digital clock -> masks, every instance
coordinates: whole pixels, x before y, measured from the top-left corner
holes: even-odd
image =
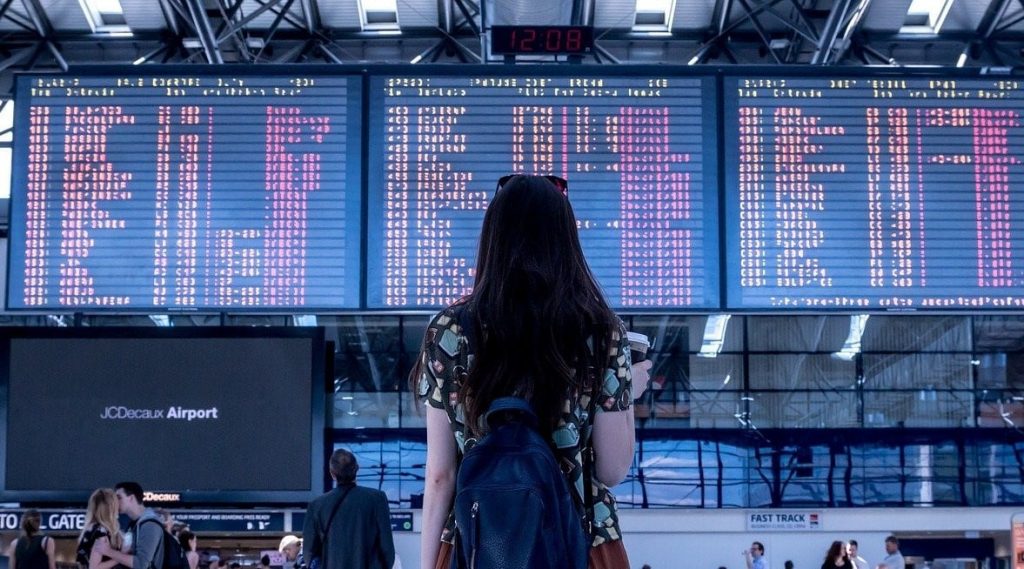
[[[582,26],[492,26],[491,31],[491,54],[581,54],[590,52],[593,45],[593,28]]]

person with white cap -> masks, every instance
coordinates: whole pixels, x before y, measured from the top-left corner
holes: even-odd
[[[290,534],[283,537],[279,544],[279,552],[283,553],[285,557],[285,562],[282,569],[293,569],[300,568],[304,565],[301,560],[301,538]]]

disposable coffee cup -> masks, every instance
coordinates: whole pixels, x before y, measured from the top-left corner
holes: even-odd
[[[645,360],[648,351],[651,345],[648,336],[640,333],[629,331],[631,332],[627,332],[627,339],[631,353],[632,361],[634,364]]]

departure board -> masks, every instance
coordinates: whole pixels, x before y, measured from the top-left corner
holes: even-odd
[[[724,83],[727,308],[735,309],[1017,309],[1024,308],[1024,167],[1024,91],[1018,79],[939,78],[918,76],[834,77],[769,77],[726,77]]]
[[[259,73],[188,70],[147,75],[133,68],[111,73],[21,76],[17,85],[16,152],[11,214],[8,307],[12,309],[53,309],[73,311],[192,310],[230,311],[351,308],[360,306],[361,185],[360,170],[361,77],[306,75],[300,71],[260,68]]]
[[[610,304],[622,308],[653,309],[719,308],[717,221],[715,84],[713,78],[648,75],[555,75],[523,69],[517,75],[486,73],[374,76],[369,79],[371,107],[369,130],[367,303],[369,308],[438,308],[462,296],[472,289],[478,240],[484,213],[499,178],[510,173],[557,175],[568,180],[568,195],[578,220],[581,241],[589,263]]]

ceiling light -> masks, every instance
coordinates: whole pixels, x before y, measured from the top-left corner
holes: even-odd
[[[842,347],[839,351],[832,354],[832,358],[844,361],[852,361],[861,351],[861,339],[865,329],[869,316],[868,314],[861,314],[857,315],[851,315],[848,335]]]
[[[646,32],[670,32],[675,4],[675,0],[636,0],[633,31]]]
[[[128,36],[132,35],[131,29],[128,27],[121,4],[119,0],[78,0],[94,33],[113,34],[120,36]]]
[[[731,316],[727,314],[709,315],[706,323],[701,348],[698,354],[699,357],[714,358],[720,353],[723,347],[727,326]]]
[[[906,15],[903,26],[900,30],[901,33],[916,34],[938,34],[950,10],[953,0],[912,0]]]
[[[395,32],[399,30],[397,6],[397,0],[360,0],[359,4],[361,24],[363,31]]]

